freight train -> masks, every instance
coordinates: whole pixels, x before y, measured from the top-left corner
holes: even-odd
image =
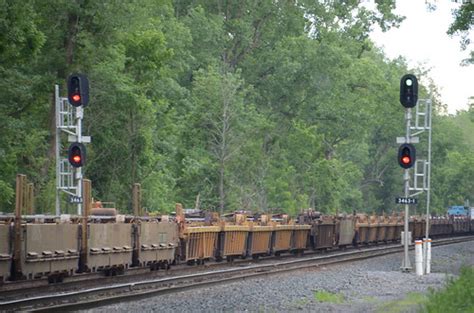
[[[220,219],[216,217],[188,220],[178,205],[176,217],[144,217],[117,215],[107,216],[92,215],[87,218],[70,216],[52,217],[36,215],[24,216],[19,220],[10,215],[0,215],[0,284],[7,280],[48,278],[50,283],[61,282],[64,277],[87,272],[101,272],[105,275],[118,275],[133,267],[147,268],[151,270],[166,269],[175,263],[201,264],[210,259],[217,261],[231,261],[236,258],[250,258],[257,259],[262,256],[278,256],[284,253],[302,254],[306,250],[320,250],[400,241],[403,225],[402,216],[371,216],[359,214],[328,216],[309,210],[300,215],[294,222],[285,215],[273,219],[270,215],[252,216],[234,214]],[[474,221],[466,217],[439,217],[430,219],[430,237],[474,233]],[[415,240],[424,236],[425,220],[414,217],[410,219],[410,230]]]

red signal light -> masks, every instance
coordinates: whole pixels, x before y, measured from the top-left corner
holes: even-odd
[[[75,155],[74,157],[73,155],[73,161],[76,163],[80,163],[81,161],[81,157],[79,155]]]
[[[72,100],[75,102],[79,102],[81,100],[81,96],[79,94],[75,94],[72,96]]]
[[[410,164],[411,160],[410,157],[406,156],[405,155],[402,159],[402,163],[406,164]]]

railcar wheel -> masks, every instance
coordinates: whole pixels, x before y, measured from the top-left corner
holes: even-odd
[[[57,280],[58,283],[63,283],[64,279],[64,278],[66,275],[62,273],[58,275]]]
[[[161,269],[165,269],[166,271],[167,267],[167,261],[162,261],[158,264],[160,264],[159,268]]]
[[[54,275],[49,275],[48,278],[48,282],[49,284],[53,284],[57,282],[56,279],[56,275],[52,274]]]

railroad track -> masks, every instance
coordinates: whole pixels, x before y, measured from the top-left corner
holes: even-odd
[[[265,256],[257,260],[243,259],[236,259],[231,262],[233,263],[209,261],[203,266],[191,266],[184,264],[174,265],[169,269],[165,271],[161,270],[156,271],[152,271],[147,267],[133,268],[129,268],[124,274],[116,276],[106,276],[101,272],[77,274],[73,276],[65,277],[63,282],[58,284],[50,284],[47,278],[43,278],[32,280],[28,280],[8,282],[0,286],[0,302],[22,297],[30,297],[31,294],[38,294],[38,290],[41,290],[42,294],[69,291],[109,284],[123,283],[135,281],[142,279],[154,279],[204,271],[209,269],[222,268],[227,268],[230,266],[237,266],[254,262],[258,262],[271,260],[275,260],[275,256]],[[294,254],[286,254],[279,256],[280,259],[295,258]],[[314,251],[307,251],[305,255],[320,255],[320,252]]]
[[[192,288],[203,287],[208,285],[219,284],[261,276],[282,273],[301,269],[319,267],[328,265],[365,259],[399,252],[403,251],[403,247],[398,244],[387,246],[363,248],[323,255],[319,254],[316,256],[312,255],[301,258],[293,258],[286,260],[272,260],[263,264],[252,264],[243,266],[243,262],[230,268],[203,271],[196,273],[166,277],[160,277],[136,281],[104,285],[104,282],[99,286],[69,291],[65,291],[0,301],[0,311],[9,310],[43,311],[80,309],[102,305],[113,302],[122,301],[178,291]],[[474,236],[467,236],[436,240],[433,246],[450,244],[474,240]]]

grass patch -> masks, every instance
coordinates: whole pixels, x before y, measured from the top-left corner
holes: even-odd
[[[437,291],[431,291],[427,302],[424,308],[426,312],[435,313],[439,312],[443,313],[454,312],[469,312],[474,313],[474,267],[462,267],[459,279],[449,279],[445,288]]]
[[[423,306],[427,301],[427,296],[423,294],[419,293],[408,293],[404,299],[400,300],[391,301],[387,303],[385,303],[379,307],[378,311],[380,312],[393,313],[397,313],[409,311],[414,308],[423,308]]]
[[[304,306],[309,303],[309,300],[307,298],[304,298],[296,300],[294,302],[295,307],[296,306]]]
[[[367,303],[377,303],[379,300],[376,298],[372,296],[366,296],[362,297],[362,300]]]
[[[339,304],[343,303],[345,299],[343,294],[331,293],[332,292],[322,291],[319,290],[314,292],[314,297],[316,301],[323,302]]]

